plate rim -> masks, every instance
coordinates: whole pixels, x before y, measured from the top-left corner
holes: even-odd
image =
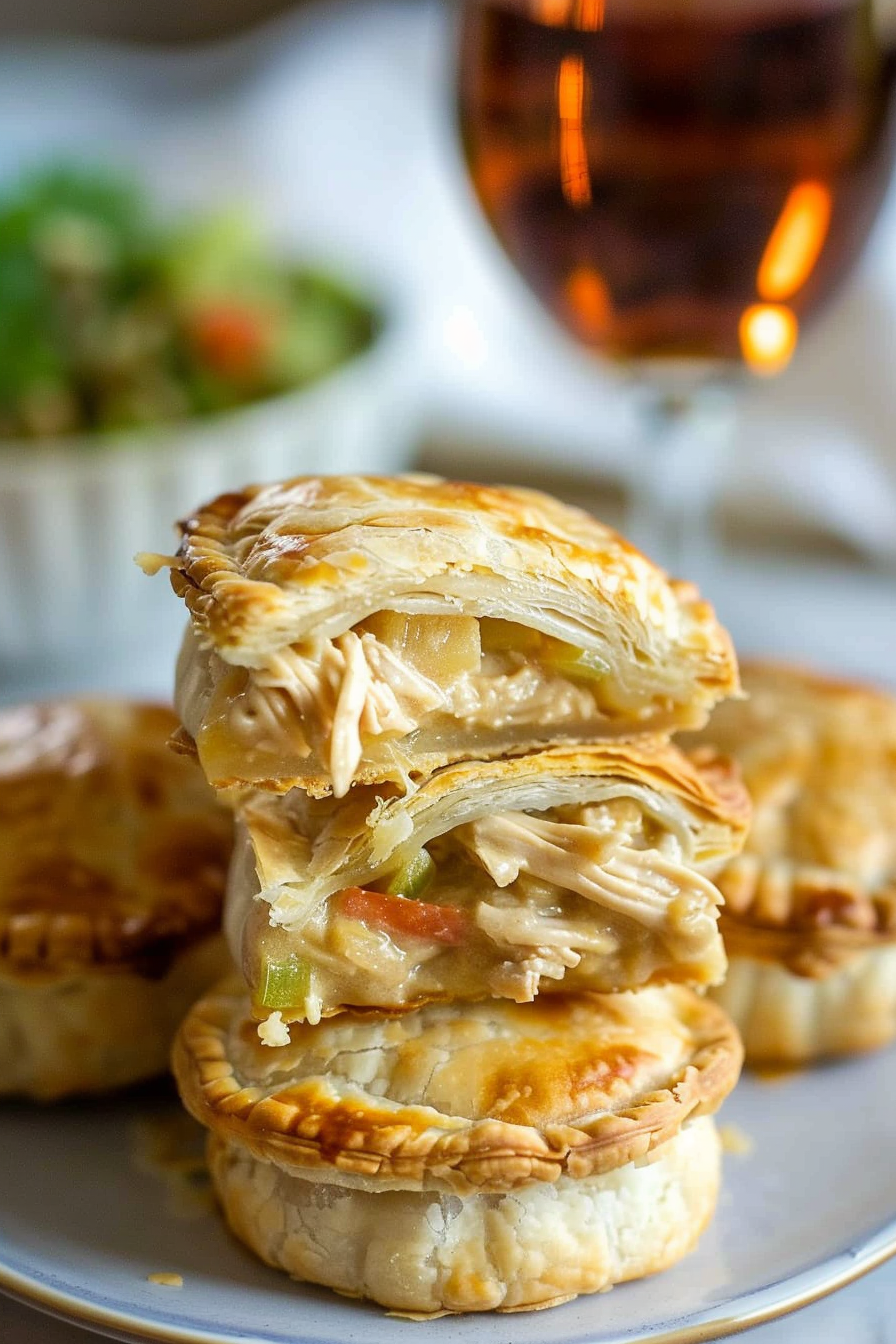
[[[896,1256],[896,1216],[855,1245],[839,1251],[789,1277],[757,1289],[741,1297],[703,1311],[689,1323],[641,1335],[617,1336],[618,1344],[706,1344],[785,1317],[855,1282]],[[104,1307],[64,1290],[41,1283],[35,1276],[15,1268],[0,1256],[0,1292],[30,1307],[74,1325],[122,1339],[148,1341],[154,1344],[272,1344],[275,1336],[247,1335],[243,1329],[224,1334],[188,1325],[169,1325],[114,1307]],[[293,1344],[323,1344],[322,1340],[293,1335]],[[587,1336],[580,1336],[568,1344],[588,1344]]]

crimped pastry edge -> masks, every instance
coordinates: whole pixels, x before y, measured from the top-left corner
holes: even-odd
[[[744,853],[730,860],[714,880],[725,900],[719,924],[728,952],[779,964],[795,975],[819,979],[836,972],[849,961],[870,949],[896,945],[896,883],[889,881],[876,888],[845,872],[781,860],[765,860],[755,853]]]
[[[256,1154],[305,1177],[374,1190],[438,1188],[460,1194],[507,1191],[538,1182],[554,1182],[564,1173],[576,1179],[607,1172],[643,1157],[678,1132],[685,1121],[713,1113],[736,1084],[742,1061],[742,1045],[733,1024],[719,1006],[684,989],[668,989],[671,1013],[676,996],[685,995],[699,1015],[701,1028],[688,1061],[673,1072],[666,1086],[643,1095],[629,1105],[591,1120],[587,1129],[558,1123],[542,1130],[492,1119],[450,1118],[450,1127],[423,1124],[434,1113],[426,1106],[405,1106],[371,1121],[362,1115],[363,1104],[317,1104],[306,1111],[284,1099],[238,1081],[226,1047],[233,1016],[251,1020],[247,998],[225,984],[194,1005],[178,1032],[172,1054],[172,1066],[182,1100],[195,1119],[216,1134],[244,1143]]]
[[[39,911],[0,916],[0,978],[26,986],[66,980],[74,973],[102,975],[129,973],[153,980],[165,975],[174,959],[213,934],[220,928],[220,903],[215,915],[198,921],[185,911],[147,912],[145,919],[115,922],[107,916]]]
[[[731,951],[781,965],[794,974],[820,978],[835,971],[855,955],[896,942],[896,872],[891,871],[874,883],[863,879],[842,865],[826,866],[800,858],[768,857],[752,848],[749,836],[746,850],[729,862],[714,878],[726,901],[721,923]],[[836,721],[841,708],[851,707],[859,714],[875,760],[884,743],[896,745],[896,694],[872,683],[836,677],[805,665],[770,659],[742,659],[741,670],[748,695],[781,695],[781,714],[803,699],[807,723],[815,716]],[[696,737],[685,735],[686,750],[691,757],[704,746],[717,747],[712,722]],[[723,751],[737,759],[731,727],[720,731]],[[741,730],[744,743],[755,739],[757,729]],[[755,810],[759,819],[765,802],[759,797]],[[866,743],[858,741],[854,750],[861,755]],[[720,709],[724,721],[733,708]],[[889,772],[896,789],[896,767]],[[868,786],[880,790],[880,780]],[[759,729],[761,740],[768,730]]]

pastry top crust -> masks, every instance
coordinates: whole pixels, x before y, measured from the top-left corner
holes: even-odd
[[[411,613],[466,614],[518,620],[630,667],[629,684],[643,687],[646,706],[666,694],[691,724],[721,698],[738,690],[737,667],[730,639],[692,585],[673,581],[616,534],[581,511],[532,490],[451,482],[427,475],[394,477],[304,477],[269,486],[251,486],[210,502],[181,524],[182,544],[172,564],[172,584],[188,607],[196,633],[228,662],[259,667],[273,651],[309,638],[335,638],[377,610],[392,609]]]
[[[697,741],[710,743],[737,758],[753,801],[753,820],[744,852],[715,879],[727,901],[721,924],[730,949],[785,961],[791,969],[805,975],[824,975],[855,953],[896,938],[896,698],[872,687],[833,680],[801,668],[755,661],[742,667],[749,700],[720,707]]]
[[[512,810],[536,812],[567,803],[598,802],[620,797],[633,798],[680,838],[686,862],[704,866],[726,860],[740,849],[749,821],[751,806],[735,766],[710,748],[700,748],[687,757],[664,737],[642,737],[576,746],[559,746],[526,755],[485,762],[459,762],[437,771],[410,794],[372,786],[354,788],[345,800],[309,799],[300,790],[272,803],[264,794],[246,799],[241,812],[251,839],[263,894],[273,907],[275,923],[300,924],[313,907],[341,888],[373,880],[407,859],[437,835],[488,813]]]
[[[27,978],[93,968],[130,967],[151,975],[163,973],[174,954],[218,927],[232,839],[230,817],[216,802],[196,765],[168,750],[168,738],[178,724],[172,711],[162,706],[110,700],[52,702],[22,705],[0,712],[0,975]]]
[[[500,999],[467,1004],[432,1004],[400,1015],[348,1012],[312,1027],[291,1027],[291,1045],[271,1051],[260,1043],[248,1003],[237,984],[225,984],[194,1007],[180,1030],[172,1059],[182,1098],[193,1115],[214,1132],[231,1136],[289,1171],[364,1188],[442,1188],[458,1192],[507,1190],[566,1174],[580,1177],[616,1169],[673,1136],[688,1119],[714,1111],[737,1081],[742,1047],[732,1023],[716,1005],[681,987],[642,990],[636,994],[550,996],[522,1006]]]

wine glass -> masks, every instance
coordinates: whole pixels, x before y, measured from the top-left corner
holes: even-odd
[[[878,27],[873,0],[464,0],[458,78],[461,137],[470,176],[482,208],[508,255],[546,307],[577,340],[626,367],[643,420],[642,444],[630,463],[630,536],[663,563],[705,567],[711,509],[735,430],[731,393],[743,375],[775,376],[789,364],[803,331],[861,251],[886,189],[893,158],[895,62]]]

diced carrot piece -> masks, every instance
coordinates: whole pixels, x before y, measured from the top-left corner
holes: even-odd
[[[357,919],[371,926],[382,928],[397,934],[449,945],[457,945],[466,940],[471,928],[470,916],[458,907],[432,904],[357,887],[349,887],[337,894],[339,912],[348,918]]]

